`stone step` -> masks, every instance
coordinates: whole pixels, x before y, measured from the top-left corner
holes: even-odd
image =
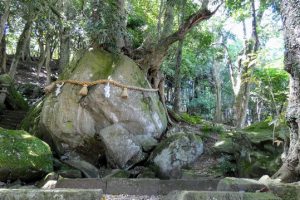
[[[4,120],[21,120],[26,116],[20,115],[10,115],[12,116],[6,115],[1,116],[1,119]]]
[[[144,195],[165,195],[174,190],[182,190],[213,191],[217,189],[217,185],[220,179],[206,178],[194,180],[186,179],[163,180],[157,179],[145,179],[147,178],[139,179],[129,179],[117,178],[99,179],[87,178],[85,179],[59,179],[56,185],[56,188],[65,188],[92,189],[96,189],[101,188],[105,194],[113,194]]]
[[[270,193],[258,193],[238,192],[227,192],[207,191],[174,191],[170,193],[162,200],[281,200],[281,198],[275,196],[274,194]]]
[[[0,124],[0,127],[5,129],[14,130],[18,127],[15,125],[14,125]]]
[[[25,117],[26,115],[26,111],[20,111],[4,110],[2,115],[0,115],[0,127],[7,129],[17,129],[19,126],[21,122]]]
[[[77,189],[52,189],[48,190],[34,189],[0,189],[0,200],[59,200],[99,200],[102,198],[102,194],[103,194],[101,189],[83,189],[85,190]]]

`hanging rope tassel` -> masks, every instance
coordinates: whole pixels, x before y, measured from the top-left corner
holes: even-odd
[[[79,95],[83,96],[87,96],[88,92],[88,85],[84,84],[82,88],[79,92]]]
[[[54,89],[56,85],[56,83],[54,82],[44,88],[44,90],[46,94],[51,93]]]
[[[121,96],[123,99],[127,99],[128,97],[128,91],[126,87],[124,87],[122,92]]]

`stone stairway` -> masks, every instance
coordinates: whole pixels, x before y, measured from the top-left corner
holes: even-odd
[[[26,111],[16,110],[4,110],[2,115],[1,113],[0,116],[0,127],[7,129],[18,129],[22,120],[23,120],[27,112]]]
[[[203,178],[199,179],[176,179],[170,180],[148,179],[145,178],[141,179],[127,179],[117,178],[97,179],[91,178],[89,179],[59,179],[55,187],[57,189],[63,189],[102,189],[105,199],[112,200],[118,199],[119,200],[127,200],[131,198],[113,198],[114,195],[126,194],[129,195],[135,195],[135,199],[139,200],[144,198],[136,198],[140,195],[144,195],[160,197],[161,200],[285,200],[287,199],[282,199],[276,196],[272,193],[263,193],[240,191],[218,191],[218,183],[220,179]]]

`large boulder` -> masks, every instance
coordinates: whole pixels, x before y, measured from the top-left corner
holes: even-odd
[[[280,155],[282,154],[283,147],[282,147],[286,132],[288,132],[286,125],[282,124],[275,129],[273,134],[273,127],[269,125],[269,121],[267,120],[252,125],[240,131],[235,131],[222,133],[213,147],[214,152],[218,155],[224,155],[219,166],[220,170],[226,175],[230,175],[233,173],[239,177],[256,178],[260,177],[265,174],[273,175],[281,165]],[[273,143],[273,139],[275,139],[277,143]]]
[[[48,141],[60,155],[67,155],[77,154],[84,160],[94,165],[98,164],[99,157],[105,155],[109,163],[112,167],[123,168],[127,168],[145,159],[147,154],[144,150],[149,150],[149,144],[156,144],[155,141],[161,136],[167,125],[167,121],[164,109],[159,99],[157,92],[145,92],[128,89],[129,95],[127,99],[121,98],[122,89],[111,85],[98,84],[88,88],[89,91],[87,96],[83,97],[78,94],[82,86],[66,83],[61,88],[57,87],[55,91],[49,94],[44,101],[39,121],[37,133]],[[92,50],[90,51],[82,52],[78,58],[74,60],[64,72],[61,78],[82,81],[95,81],[101,79],[111,79],[129,85],[144,88],[151,88],[144,74],[134,62],[126,56],[120,55],[114,55],[102,50]]]
[[[182,174],[181,168],[187,167],[195,161],[203,152],[203,143],[200,137],[194,134],[177,133],[168,138],[163,141],[156,147],[152,153],[150,158],[150,162],[154,164],[158,169],[158,176],[162,178],[180,178]]]
[[[46,143],[24,131],[18,130],[8,130],[0,128],[0,181],[14,180],[19,179],[25,181],[30,181],[35,179],[40,178],[47,173],[53,171],[52,154],[50,148]]]

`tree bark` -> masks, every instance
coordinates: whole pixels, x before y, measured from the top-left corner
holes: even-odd
[[[259,43],[257,31],[257,23],[256,14],[255,1],[251,0],[251,4],[252,26],[252,34],[250,39],[248,40],[245,39],[244,55],[241,58],[238,63],[238,68],[239,70],[238,75],[238,79],[234,89],[235,93],[234,114],[234,119],[236,128],[243,128],[245,125],[250,95],[250,80],[252,75],[251,68],[255,67],[252,61],[256,58],[252,54],[256,54],[259,47]],[[243,23],[244,35],[246,30],[245,23]]]
[[[7,69],[6,68],[7,55],[6,54],[6,38],[4,34],[0,43],[0,58],[1,56],[0,64],[1,68],[0,73],[2,70],[2,73],[6,73]]]
[[[149,80],[153,83],[155,81],[151,81],[152,78],[155,78],[160,68],[162,62],[167,53],[170,46],[179,40],[184,38],[187,33],[194,27],[201,22],[210,18],[218,9],[221,5],[221,4],[216,7],[217,8],[213,11],[208,10],[206,6],[202,6],[197,12],[192,15],[183,23],[182,23],[177,31],[165,37],[163,37],[157,42],[149,44],[146,44],[146,46],[142,46],[132,52],[131,57],[138,63],[148,76]]]
[[[41,71],[42,67],[45,62],[46,50],[45,52],[44,41],[43,43],[42,38],[39,38],[38,41],[40,53],[38,65],[37,70],[37,80],[39,80],[39,78]],[[40,34],[40,37],[42,37],[42,34]]]
[[[31,39],[30,34],[27,40],[25,45],[24,50],[22,53],[22,54],[21,58],[22,56],[22,61],[26,61],[26,60],[31,58],[30,49],[30,45]]]
[[[215,90],[216,97],[215,116],[214,120],[219,123],[223,122],[222,121],[222,104],[221,87],[220,69],[220,66],[216,64],[217,63],[213,61],[212,65],[213,71],[213,75]]]
[[[65,27],[62,27],[60,31],[60,51],[59,66],[59,70],[62,72],[64,68],[68,65],[70,58],[70,32],[69,28]]]
[[[286,156],[283,160],[283,164],[281,168],[273,176],[273,178],[278,178],[285,182],[291,182],[299,180],[300,170],[300,161],[299,163],[300,155],[300,92],[300,47],[300,32],[296,30],[300,30],[300,5],[298,0],[283,0],[281,4],[281,12],[284,30],[285,52],[284,60],[285,66],[285,70],[290,73],[290,92],[286,117],[288,125],[290,128],[290,141],[286,141],[288,144],[289,148]]]
[[[5,24],[6,26],[7,21],[10,11],[10,5],[12,0],[6,0],[5,4],[4,5],[4,11],[2,15],[1,14],[0,23],[0,41],[2,41],[2,38],[5,33],[4,34],[5,28]]]
[[[175,81],[174,86],[175,84],[174,99],[174,111],[176,112],[180,112],[181,108],[181,82],[182,78],[181,71],[182,58],[182,54],[184,39],[180,39],[178,42],[178,46],[177,51],[175,69]],[[180,19],[177,20],[182,24],[183,23],[184,23],[185,12],[185,8],[186,0],[181,0],[181,8]]]
[[[31,15],[27,21],[23,30],[19,38],[16,50],[16,52],[11,64],[9,74],[13,79],[15,75],[17,70],[18,64],[24,50],[25,50],[25,46],[29,37],[30,37],[31,31],[31,27],[33,23],[33,18]]]
[[[183,43],[183,39],[181,39],[180,41],[179,39],[178,45],[176,59],[175,70],[175,74],[174,79],[175,79],[174,97],[174,111],[178,113],[179,111],[180,113],[181,103],[181,71],[182,55]]]
[[[51,71],[50,66],[51,54],[51,50],[50,42],[49,38],[46,42],[46,47],[45,54],[46,52],[45,61],[45,66],[47,74],[46,85],[49,85],[51,82]]]

